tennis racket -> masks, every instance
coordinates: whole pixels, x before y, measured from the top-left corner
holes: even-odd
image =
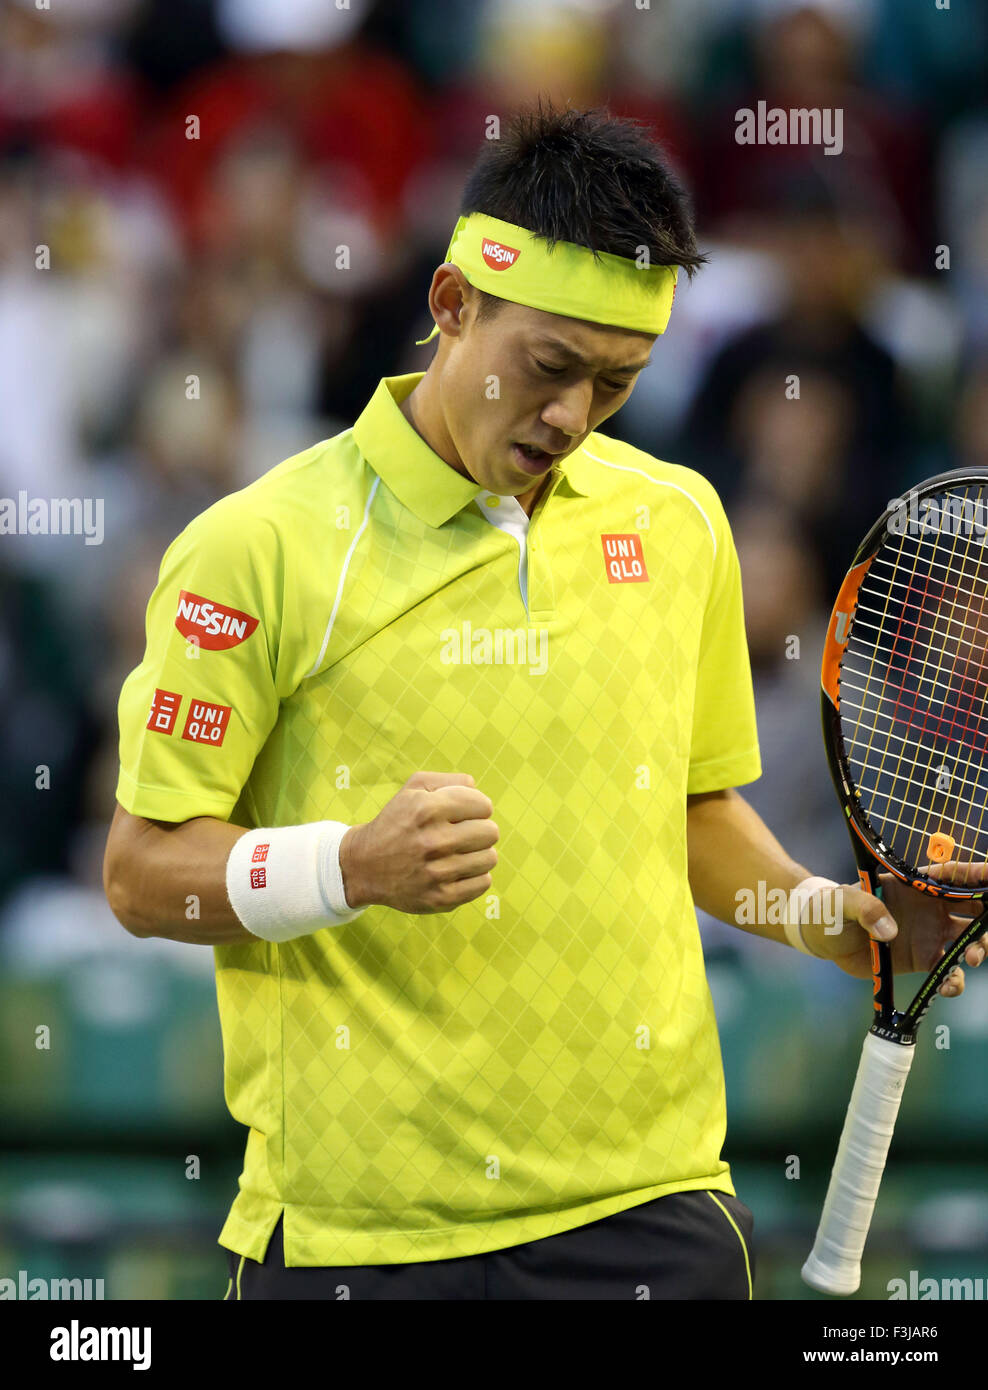
[[[988,468],[947,472],[928,480],[886,511],[862,542],[840,589],[830,620],[822,661],[822,723],[830,770],[847,822],[862,888],[880,898],[879,868],[916,888],[949,899],[985,899],[988,886],[966,867],[988,860]],[[986,931],[987,908],[952,942],[903,1012],[895,1009],[890,945],[871,941],[875,1014],[865,1041],[813,1249],[801,1270],[804,1282],[825,1293],[847,1295],[858,1289],[862,1256],[920,1024],[938,988],[969,945]]]

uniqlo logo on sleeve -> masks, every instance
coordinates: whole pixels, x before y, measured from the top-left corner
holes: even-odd
[[[182,736],[186,740],[216,746],[222,745],[230,716],[232,707],[192,699]]]
[[[269,842],[256,845],[252,857],[252,862],[257,863],[266,861],[270,846]]]
[[[172,734],[182,698],[181,694],[156,688],[153,696],[146,728],[150,730],[157,731],[168,735]]]
[[[263,867],[250,870],[250,882],[252,890],[266,887],[266,869]]]
[[[602,540],[606,571],[609,582],[613,583],[634,582],[645,582],[649,578],[645,565],[641,536],[634,534],[602,534]]]

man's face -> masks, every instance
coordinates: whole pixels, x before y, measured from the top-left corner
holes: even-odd
[[[457,335],[443,339],[439,368],[442,411],[449,438],[468,475],[493,493],[519,496],[531,492],[559,460],[572,452],[627,400],[656,335],[589,323],[504,301],[492,318],[476,321],[476,294],[464,304]],[[532,458],[526,456],[526,445],[544,451]]]

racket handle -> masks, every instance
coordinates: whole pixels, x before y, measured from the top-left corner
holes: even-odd
[[[809,1286],[829,1294],[847,1295],[856,1291],[860,1282],[860,1264],[903,1092],[915,1050],[914,1046],[891,1042],[870,1032],[866,1037],[814,1245],[802,1269],[802,1278]]]

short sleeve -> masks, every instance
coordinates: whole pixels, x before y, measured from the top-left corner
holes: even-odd
[[[203,815],[228,820],[259,753],[278,718],[280,703],[277,675],[282,599],[282,572],[278,536],[268,520],[222,500],[194,519],[166,550],[146,614],[146,647],[142,663],[126,677],[119,700],[120,762],[117,799],[130,814],[176,822]]]
[[[714,558],[712,581],[703,617],[698,661],[687,792],[693,794],[719,790],[755,781],[761,776],[754,698],[745,628],[740,567],[729,525],[717,495],[710,488],[708,505],[716,552]]]

